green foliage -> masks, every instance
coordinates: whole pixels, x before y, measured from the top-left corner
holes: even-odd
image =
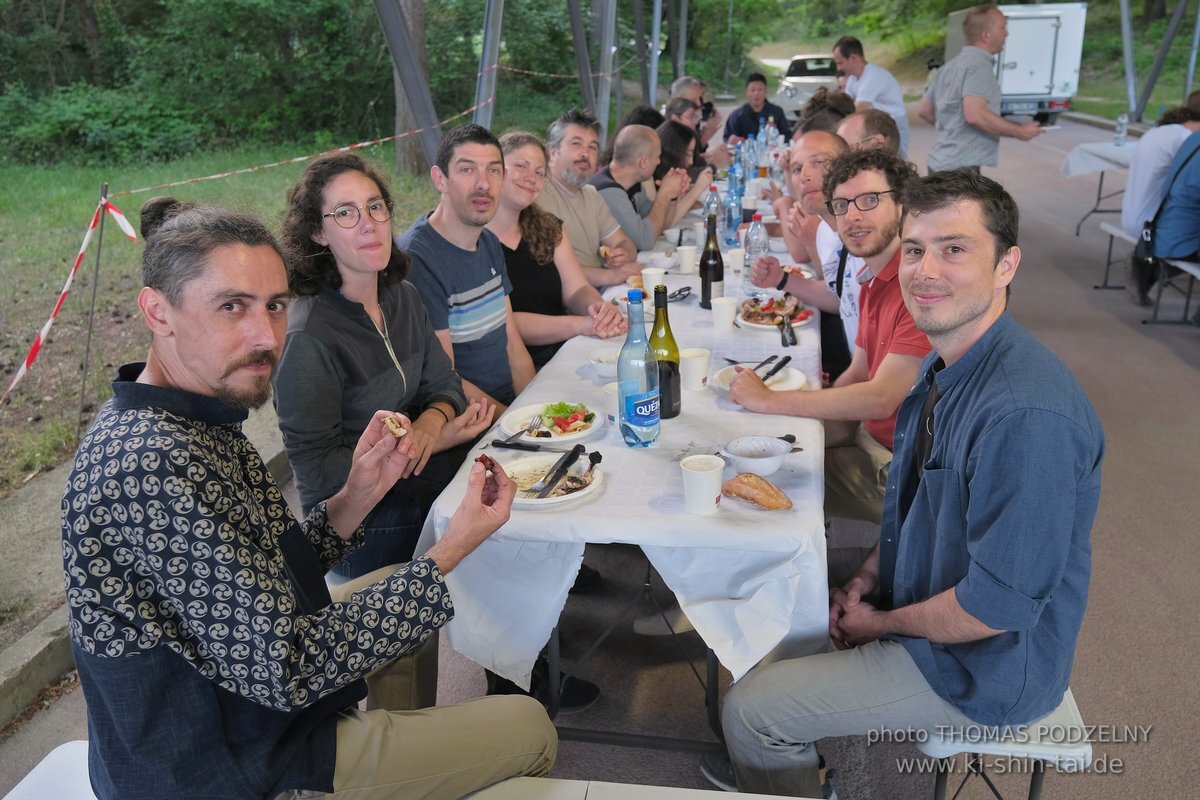
[[[788,4],[778,0],[740,0],[732,4],[732,17],[729,0],[693,0],[689,4],[686,68],[687,73],[702,78],[718,91],[740,91],[749,68],[747,54],[753,46],[767,40],[776,32],[780,18]]]

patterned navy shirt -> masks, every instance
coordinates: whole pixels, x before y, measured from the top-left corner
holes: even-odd
[[[287,789],[332,790],[337,714],[366,695],[362,677],[419,645],[452,616],[452,604],[435,563],[422,558],[341,603],[332,604],[322,574],[362,542],[362,528],[344,542],[330,526],[322,502],[302,524],[294,520],[266,466],[240,429],[246,413],[208,397],[135,382],[141,364],[123,367],[113,385],[115,397],[101,411],[80,446],[63,501],[63,554],[72,643],[88,705],[91,783],[99,798],[272,797]]]

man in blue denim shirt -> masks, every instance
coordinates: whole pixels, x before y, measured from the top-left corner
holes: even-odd
[[[733,688],[724,706],[723,723],[739,790],[816,797],[818,757],[813,742],[827,736],[976,725],[1022,725],[1056,709],[1067,686],[1090,579],[1090,531],[1099,498],[1104,435],[1091,405],[1064,365],[1007,314],[1007,290],[1019,263],[1017,206],[999,184],[964,169],[931,174],[905,189],[899,276],[906,305],[935,348],[922,364],[922,377],[901,405],[879,546],[845,587],[831,591],[830,635],[838,651],[758,668]]]

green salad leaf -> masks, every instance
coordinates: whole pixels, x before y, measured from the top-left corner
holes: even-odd
[[[572,404],[565,402],[557,402],[545,406],[541,414],[544,421],[547,425],[552,425],[554,417],[565,418],[576,412],[583,412],[585,421],[591,423],[595,415],[582,404]]]

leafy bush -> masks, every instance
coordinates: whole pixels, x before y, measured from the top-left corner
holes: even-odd
[[[77,154],[84,163],[116,162],[127,163],[135,159],[163,160],[190,152],[200,143],[202,128],[177,110],[161,108],[128,90],[105,89],[81,83],[59,88],[35,101],[20,87],[12,87],[0,100],[0,131],[3,135],[4,157],[20,161],[47,163],[56,161],[64,154]]]

